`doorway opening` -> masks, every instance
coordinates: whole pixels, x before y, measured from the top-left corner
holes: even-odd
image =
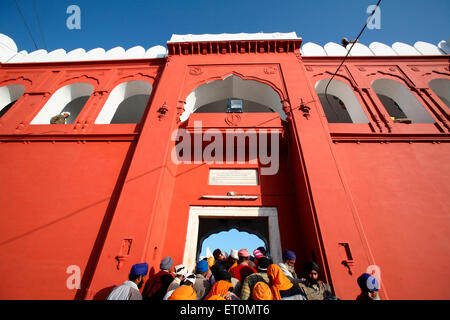
[[[190,209],[183,263],[188,269],[193,270],[197,261],[200,259],[202,244],[210,235],[223,231],[227,231],[232,229],[257,235],[261,240],[274,263],[281,263],[281,245],[277,209],[273,207],[202,207],[192,206]],[[238,250],[244,248],[252,250],[257,248],[247,248],[244,242],[240,248],[232,248]],[[217,248],[209,248],[213,250]]]

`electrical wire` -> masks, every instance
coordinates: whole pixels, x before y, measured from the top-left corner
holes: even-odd
[[[14,0],[14,1],[19,12],[21,16],[22,20],[24,23],[33,42],[35,46],[36,50],[38,50],[38,47],[33,37],[30,29],[27,23],[26,24],[26,20],[21,11],[19,6],[17,2],[17,0]]]
[[[38,24],[40,31],[41,36],[44,44],[45,49],[47,50],[47,47],[43,31],[40,21],[38,12],[36,7],[36,3],[35,0],[31,0],[33,1],[33,4],[34,10]]]
[[[375,13],[379,6],[381,2],[381,0],[379,0],[376,6],[371,15],[367,20],[364,26],[353,43],[339,66],[336,71],[330,79],[325,89],[325,97],[330,106],[331,106],[331,103],[329,101],[327,92],[329,85],[335,76],[339,71],[342,66],[350,53],[354,45],[355,45],[367,26],[368,22],[370,21],[372,17]]]

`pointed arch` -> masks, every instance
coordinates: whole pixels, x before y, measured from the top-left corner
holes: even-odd
[[[96,119],[94,124],[126,123],[139,123],[145,111],[152,91],[152,86],[149,82],[141,80],[133,80],[131,81],[126,81],[119,84],[113,89],[109,95],[105,104]]]
[[[407,86],[398,81],[390,79],[383,78],[381,79],[377,79],[372,81],[371,85],[376,94],[390,116],[394,118],[394,121],[398,121],[406,119],[410,120],[414,123],[434,123],[435,121],[426,110]]]
[[[273,84],[255,78],[249,77],[243,78],[242,75],[233,72],[224,77],[217,77],[211,78],[205,83],[195,88],[186,98],[184,108],[185,110],[180,117],[181,122],[187,120],[190,114],[195,112],[200,108],[204,106],[215,102],[219,102],[229,98],[236,98],[249,101],[268,108],[278,113],[283,120],[287,119],[282,107],[283,96],[280,92],[274,89]],[[259,112],[267,112],[267,109],[255,107],[255,111],[262,110]]]
[[[70,112],[70,117],[66,119],[66,123],[73,123],[92,94],[94,90],[94,88],[92,84],[84,82],[75,82],[77,83],[72,83],[59,88],[49,99],[44,106],[31,122],[30,124],[50,124],[50,119],[54,116],[64,111]]]
[[[0,118],[7,112],[24,93],[25,91],[25,86],[21,84],[9,84],[11,85],[1,86],[0,89]]]
[[[331,81],[327,91],[328,99],[325,95],[325,89],[330,79],[323,79],[316,82],[315,88],[321,104],[329,123],[369,123],[369,120],[350,86],[346,83],[340,80],[334,79]]]

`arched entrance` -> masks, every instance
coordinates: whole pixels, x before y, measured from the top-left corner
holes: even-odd
[[[193,270],[200,252],[202,242],[210,235],[219,231],[234,228],[256,234],[265,240],[267,250],[275,263],[281,262],[281,248],[277,209],[273,207],[212,207],[206,206],[202,207],[196,206],[191,206],[189,212],[189,217],[183,263],[189,269]]]

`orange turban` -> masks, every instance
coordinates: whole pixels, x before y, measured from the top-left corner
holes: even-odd
[[[215,261],[214,257],[213,256],[209,256],[211,257],[207,258],[207,260],[209,268],[210,268],[214,265]]]
[[[183,285],[173,291],[172,295],[167,299],[170,300],[196,300],[196,292],[191,286]]]
[[[215,295],[218,295],[222,296],[226,295],[230,287],[234,287],[233,286],[230,282],[224,280],[220,280],[220,281],[215,282],[207,296],[206,296],[205,300],[209,300],[209,298]]]
[[[280,267],[276,264],[272,264],[268,267],[267,271],[267,275],[269,276],[270,281],[270,285],[274,300],[281,300],[281,297],[279,291],[282,290],[289,290],[293,285],[290,280],[286,277]]]
[[[273,295],[270,288],[266,283],[259,281],[254,286],[252,295],[254,300],[273,300]]]

